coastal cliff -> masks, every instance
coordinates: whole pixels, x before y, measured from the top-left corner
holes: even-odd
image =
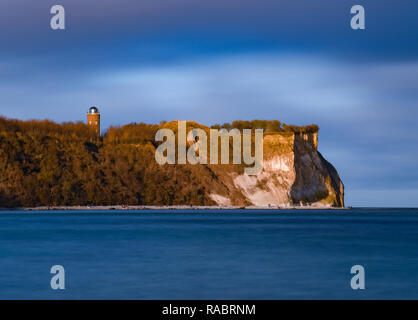
[[[300,206],[321,207],[344,207],[344,187],[335,168],[317,151],[318,143],[317,127],[299,127],[282,125],[277,121],[234,122],[231,126],[240,129],[241,125],[248,128],[261,126],[266,131],[263,140],[263,170],[260,174],[251,176],[244,173],[244,166],[237,164],[214,165],[210,164],[171,164],[161,165],[155,162],[155,151],[159,144],[155,140],[155,133],[162,128],[176,128],[177,121],[155,125],[133,123],[122,127],[111,127],[102,138],[82,123],[69,123],[59,124],[49,121],[23,121],[0,118],[0,207],[70,206],[143,205],[168,206],[184,205],[203,206],[265,206],[288,207]],[[196,128],[208,131],[209,127],[193,122],[187,122],[187,129]]]

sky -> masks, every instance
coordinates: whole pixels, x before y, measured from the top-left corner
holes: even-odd
[[[87,108],[94,105],[100,109],[103,130],[112,125],[121,125],[133,122],[158,123],[163,120],[193,120],[208,125],[236,120],[275,119],[289,124],[304,125],[314,123],[319,125],[319,150],[337,169],[345,185],[346,206],[418,207],[418,18],[418,2],[414,0],[325,0],[112,0],[0,0],[0,115],[21,119],[50,119],[56,121],[85,121]],[[350,8],[358,3],[365,7],[366,30],[352,30],[350,26]],[[50,29],[51,7],[56,4],[64,5],[66,15],[66,30]]]

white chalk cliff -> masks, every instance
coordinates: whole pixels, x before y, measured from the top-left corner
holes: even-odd
[[[278,206],[282,207],[298,205],[320,207],[344,207],[344,186],[336,170],[317,150],[317,133],[275,133],[265,135],[263,143],[264,154],[263,167],[263,173],[256,175],[248,175],[232,168],[228,171],[220,171],[219,166],[214,166],[213,170],[222,185],[226,187],[220,192],[211,192],[209,196],[217,205],[225,206],[229,205]]]

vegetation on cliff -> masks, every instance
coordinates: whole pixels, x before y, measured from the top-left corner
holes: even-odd
[[[12,120],[0,117],[0,207],[55,205],[108,205],[117,204],[178,205],[182,204],[205,205],[212,205],[216,204],[209,196],[210,191],[222,191],[225,187],[218,179],[211,167],[204,165],[171,165],[161,166],[156,163],[154,157],[156,144],[154,138],[157,130],[170,124],[153,125],[141,123],[109,128],[103,137],[99,137],[82,122],[57,124],[51,121],[26,121]],[[213,127],[236,128],[262,128],[269,132],[304,131],[317,130],[317,126],[299,127],[282,125],[277,121],[264,121],[256,120],[251,122],[240,121]]]
[[[258,120],[246,121],[238,120],[231,123],[217,124],[213,125],[212,128],[220,129],[223,128],[230,130],[230,129],[235,128],[240,130],[247,129],[263,129],[266,133],[273,132],[286,132],[309,133],[313,133],[318,132],[319,128],[318,126],[314,124],[306,126],[302,126],[288,125],[277,120]]]

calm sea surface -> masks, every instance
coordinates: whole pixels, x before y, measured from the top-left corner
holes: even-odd
[[[354,209],[350,210],[210,211],[120,211],[82,212],[78,211],[48,212],[0,211],[0,299],[372,299],[383,298],[418,299],[418,209]],[[350,268],[357,263],[365,267],[366,289],[353,291],[350,286]],[[52,265],[62,265],[65,269],[66,289],[53,291],[50,286],[50,270]]]

